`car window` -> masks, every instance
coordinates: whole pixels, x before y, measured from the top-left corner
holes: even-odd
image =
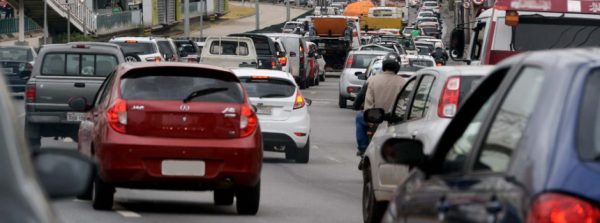
[[[257,37],[256,38],[252,38],[254,43],[255,49],[256,49],[257,55],[266,56],[272,56],[272,53],[270,44],[267,38]]]
[[[192,71],[181,71],[176,75],[169,73],[162,74],[146,73],[142,70],[138,72],[126,74],[121,80],[120,87],[122,97],[126,100],[151,100],[155,101],[170,100],[180,101],[184,99],[193,92],[205,90],[210,93],[193,98],[191,101],[229,102],[236,103],[240,103],[244,100],[242,90],[237,82],[231,81],[217,77],[213,77],[209,74],[205,75],[193,73],[185,75],[185,72],[194,72]]]
[[[534,109],[544,80],[543,70],[535,67],[526,67],[520,71],[519,76],[512,86],[493,120],[490,130],[488,132],[481,151],[474,166],[474,170],[478,170],[500,172],[507,169],[512,153],[516,148],[526,128],[528,120]]]
[[[296,91],[296,87],[293,83],[289,81],[284,79],[272,78],[264,79],[266,78],[251,78],[245,77],[240,79],[249,97],[254,97],[277,98],[284,98],[293,96]]]
[[[108,86],[112,86],[113,80],[114,80],[113,76],[109,76],[103,83],[101,87],[98,92],[94,102],[94,107],[98,106],[101,103],[105,100],[106,96],[110,90],[109,88],[108,90]]]
[[[483,121],[490,108],[495,97],[494,95],[490,97],[471,121],[465,130],[462,134],[447,153],[443,162],[443,166],[441,172],[443,175],[459,173],[462,171],[467,162],[467,159],[472,150],[477,136],[481,127]]]
[[[175,43],[179,50],[180,48],[182,53],[183,52],[190,54],[195,54],[197,53],[196,49],[192,43],[190,42],[175,42]]]
[[[114,43],[120,46],[120,47],[124,54],[136,54],[143,55],[156,53],[156,49],[154,45],[151,43],[142,43],[135,41],[132,41],[128,42],[112,42]]]
[[[27,48],[11,47],[0,47],[0,61],[13,61],[24,62],[28,62],[33,60],[33,54],[31,50]]]
[[[352,59],[351,69],[352,68],[359,68],[366,69],[367,67],[370,63],[372,59],[381,55],[369,54],[355,54]]]
[[[231,41],[213,41],[211,44],[210,49],[210,53],[216,55],[233,55],[244,56],[249,55],[248,48],[248,46],[246,42]]]
[[[171,46],[168,41],[158,41],[157,43],[159,47],[159,51],[164,55],[170,55],[168,56],[174,55],[174,53],[171,48]]]
[[[584,95],[581,104],[581,108],[579,116],[579,125],[577,133],[578,137],[578,149],[580,157],[584,160],[599,162],[600,160],[600,116],[598,112],[600,109],[600,85],[600,69],[596,69],[592,73],[586,80],[584,90]]]
[[[397,99],[396,100],[396,106],[395,104],[394,109],[393,113],[396,118],[403,118],[407,112],[408,106],[409,101],[413,91],[414,91],[416,80],[414,77],[413,79],[409,80],[409,82],[405,84],[405,88],[400,92]]]
[[[431,89],[435,79],[435,77],[429,75],[425,75],[421,81],[418,88],[416,93],[411,108],[410,106],[409,120],[419,119],[423,117],[428,107],[428,100]]]
[[[117,58],[113,55],[80,54],[74,53],[49,53],[44,56],[41,73],[42,75],[65,76],[106,76],[112,72],[118,64]]]

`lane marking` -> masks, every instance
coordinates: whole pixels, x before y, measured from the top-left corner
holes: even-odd
[[[315,94],[318,92],[314,91],[310,91],[310,94],[314,95]]]
[[[334,162],[339,163],[343,163],[341,161],[337,159],[330,156],[327,156],[326,158]]]
[[[140,218],[141,216],[141,215],[132,211],[124,210],[117,210],[116,212],[122,216],[126,218]]]
[[[318,146],[314,145],[310,148],[314,149],[318,149],[316,150],[320,149]]]

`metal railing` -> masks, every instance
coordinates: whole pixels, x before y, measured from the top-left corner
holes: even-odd
[[[15,33],[19,32],[18,17],[13,17],[15,18],[9,18],[1,19],[0,22],[0,34],[6,34]],[[40,31],[42,30],[42,27],[40,26],[30,18],[29,17],[25,17],[25,32]]]
[[[48,4],[56,10],[60,10],[62,14],[67,18],[69,13],[71,16],[71,23],[75,25],[83,31],[91,32],[95,32],[97,28],[96,19],[97,15],[83,3],[77,0],[49,0]]]
[[[139,26],[141,23],[141,11],[137,10],[132,11],[125,11],[116,13],[104,14],[99,14],[97,17],[97,30],[99,31],[104,30],[108,30],[118,28],[127,28]]]

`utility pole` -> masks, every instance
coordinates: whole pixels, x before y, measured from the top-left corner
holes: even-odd
[[[260,28],[260,20],[259,16],[260,17],[259,0],[255,0],[255,5],[256,13],[255,11],[256,17],[256,30],[259,30]]]
[[[70,41],[71,33],[70,29],[71,23],[71,15],[69,2],[70,1],[66,0],[67,12],[67,18],[68,16],[67,23],[67,42],[72,42]]]
[[[44,31],[43,29],[44,34],[43,39],[44,45],[47,44],[48,44],[48,29],[47,12],[47,0],[44,0]]]
[[[201,40],[203,36],[203,21],[204,15],[203,17],[205,10],[204,5],[205,5],[203,0],[200,0],[200,8],[201,6],[200,15],[200,34],[199,36]]]
[[[184,0],[184,34],[186,38],[189,38],[190,36],[190,23],[189,6],[189,0]]]
[[[284,2],[286,5],[286,21],[290,21],[290,0],[284,0]]]
[[[18,38],[20,42],[26,41],[25,40],[25,20],[25,15],[24,10],[25,12],[24,5],[24,0],[19,0],[19,22],[18,20],[19,26],[19,34]]]

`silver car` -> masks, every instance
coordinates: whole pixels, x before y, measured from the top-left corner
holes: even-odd
[[[347,57],[345,65],[340,78],[339,89],[339,108],[346,108],[347,104],[347,100],[354,100],[356,96],[360,91],[361,88],[364,84],[366,78],[359,78],[365,73],[368,66],[373,59],[379,56],[385,56],[390,52],[382,51],[350,51]]]
[[[391,164],[384,162],[381,150],[387,143],[392,142],[394,138],[413,138],[423,142],[424,153],[429,154],[435,145],[451,119],[457,111],[460,104],[488,73],[492,70],[493,66],[460,66],[456,67],[446,66],[445,67],[425,68],[420,70],[411,78],[407,81],[404,87],[398,95],[391,111],[384,111],[380,109],[368,109],[364,115],[366,120],[375,123],[379,123],[370,118],[379,113],[383,118],[383,113],[389,112],[385,122],[380,123],[358,167],[363,171],[364,180],[363,189],[363,217],[378,222],[384,212],[388,202],[398,184],[408,176],[410,167]]]

